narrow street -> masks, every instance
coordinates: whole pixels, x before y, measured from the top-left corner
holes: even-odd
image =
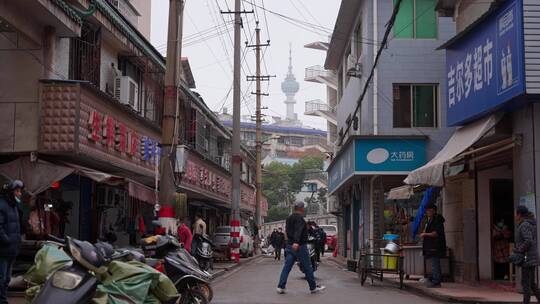
[[[441,303],[434,300],[421,297],[406,291],[402,291],[392,286],[382,286],[381,282],[374,285],[367,284],[362,288],[356,274],[339,269],[325,258],[316,274],[317,282],[324,285],[328,288],[321,294],[313,295],[308,292],[307,284],[302,275],[296,266],[290,274],[287,286],[287,294],[283,295],[276,294],[276,287],[282,264],[269,257],[264,257],[239,268],[235,271],[216,280],[214,287],[215,296],[212,302],[216,304],[251,303],[265,304],[290,303],[307,303],[311,304],[324,303],[381,303],[390,304],[407,303],[424,304]]]

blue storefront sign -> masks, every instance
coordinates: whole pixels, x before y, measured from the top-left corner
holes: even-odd
[[[449,126],[461,125],[509,105],[512,99],[525,93],[525,77],[523,23],[523,5],[522,0],[507,0],[494,12],[463,37],[446,47],[447,83],[448,88],[447,103],[447,120]]]
[[[409,138],[358,138],[350,142],[342,154],[337,157],[329,169],[329,192],[332,193],[354,175],[406,175],[411,171],[420,167],[426,163],[426,146],[425,139]]]
[[[354,175],[355,169],[355,145],[350,142],[348,146],[343,148],[344,150],[334,161],[334,162],[328,171],[329,180],[328,181],[328,189],[329,193],[336,189],[343,183],[347,180]]]

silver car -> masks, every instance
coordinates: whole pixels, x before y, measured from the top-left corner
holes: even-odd
[[[215,246],[216,251],[222,252],[229,256],[230,244],[230,236],[231,226],[220,226],[217,227],[212,239],[213,243]],[[241,227],[240,234],[240,255],[243,257],[253,256],[254,252],[254,241],[250,233],[245,227]]]

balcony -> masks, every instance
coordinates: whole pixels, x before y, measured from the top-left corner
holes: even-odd
[[[337,120],[336,116],[335,109],[331,107],[326,103],[325,103],[320,100],[312,100],[305,102],[305,110],[304,115],[315,116],[323,118],[335,125],[337,124]]]
[[[337,77],[332,71],[326,70],[320,65],[308,67],[305,70],[305,76],[304,80],[311,82],[321,83],[333,88],[333,89],[337,90]]]

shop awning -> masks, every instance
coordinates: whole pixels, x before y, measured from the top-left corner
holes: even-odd
[[[11,180],[16,179],[22,180],[25,185],[25,191],[34,196],[46,190],[55,182],[61,180],[70,174],[74,172],[74,168],[67,166],[58,165],[41,160],[31,161],[29,156],[25,156],[4,164],[0,164],[0,174]]]
[[[387,199],[392,200],[404,199],[408,199],[414,194],[413,187],[412,185],[406,185],[394,188],[389,191]]]
[[[502,116],[499,114],[494,114],[481,120],[476,121],[458,129],[454,133],[440,152],[431,160],[425,165],[411,172],[403,182],[409,185],[418,185],[418,184],[434,186],[444,186],[444,164],[449,161],[470,147],[495,126]]]
[[[133,197],[139,200],[152,204],[156,204],[158,202],[157,201],[154,189],[152,189],[144,185],[138,183],[131,180],[129,180],[128,185],[128,192],[129,196]]]

